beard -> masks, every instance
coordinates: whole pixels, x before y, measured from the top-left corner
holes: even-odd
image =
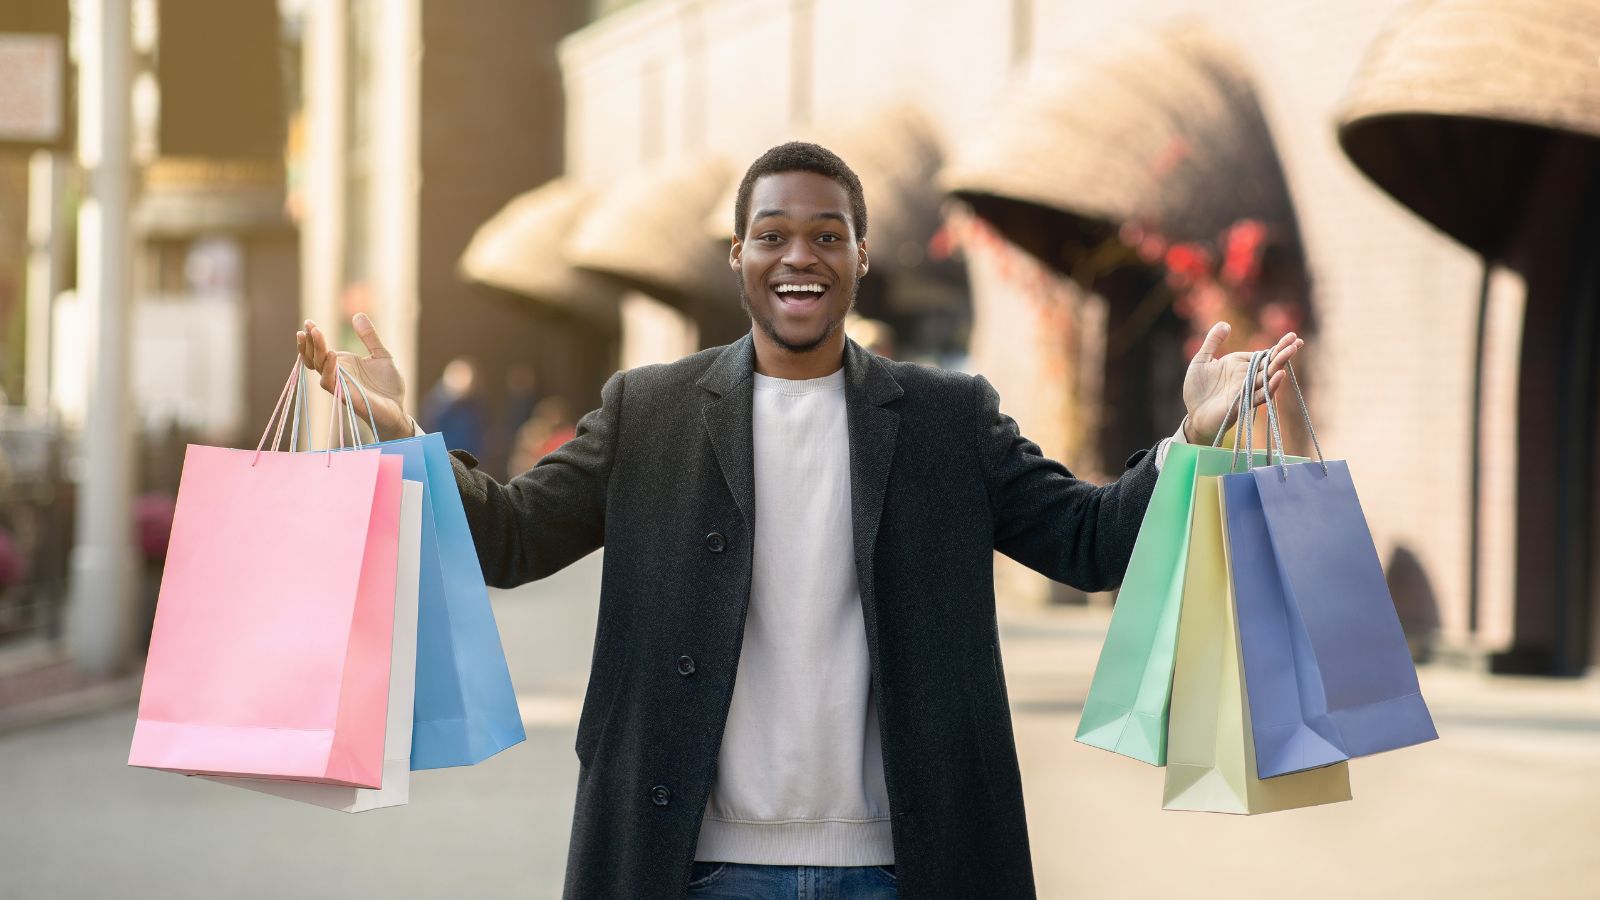
[[[768,337],[774,343],[786,351],[799,354],[807,353],[819,347],[841,329],[848,314],[854,309],[861,279],[857,276],[849,284],[848,302],[838,317],[829,320],[819,335],[811,340],[799,343],[792,342],[782,337],[778,332],[771,316],[763,316],[756,312],[750,300],[742,274],[735,274],[741,306],[745,312]]]

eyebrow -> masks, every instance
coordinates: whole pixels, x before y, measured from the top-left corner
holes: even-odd
[[[812,216],[812,220],[834,220],[846,225],[848,221],[843,214],[833,211],[823,211]],[[757,221],[770,217],[788,217],[787,211],[780,209],[761,209],[753,216],[752,221]]]

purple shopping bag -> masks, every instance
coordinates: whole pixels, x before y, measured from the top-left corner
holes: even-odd
[[[1247,679],[1264,687],[1261,697],[1288,701],[1291,677],[1303,729],[1285,717],[1268,725],[1268,750],[1277,750],[1283,771],[1296,771],[1308,757],[1337,757],[1330,749],[1354,757],[1405,747],[1437,738],[1369,529],[1345,461],[1323,459],[1292,365],[1287,369],[1317,454],[1317,462],[1288,463],[1279,451],[1278,463],[1250,471],[1283,600],[1283,619],[1275,634],[1289,639],[1288,669],[1278,653],[1275,670],[1250,671],[1247,655]],[[1230,530],[1239,516],[1239,543],[1246,544],[1254,508],[1248,488],[1230,486],[1227,495]],[[1246,590],[1262,589],[1253,598],[1265,602],[1272,589],[1270,573],[1259,567],[1254,570],[1263,577]],[[1277,435],[1276,412],[1269,401],[1269,424]]]
[[[1255,457],[1247,455],[1242,471],[1236,453],[1234,471],[1220,479],[1225,536],[1229,551],[1238,635],[1249,710],[1257,778],[1263,779],[1322,767],[1348,759],[1328,713],[1322,681],[1303,621],[1287,597],[1273,549],[1255,479],[1250,469]],[[1235,435],[1235,446],[1241,430],[1253,452],[1252,417],[1246,417]],[[1274,428],[1269,428],[1267,461],[1272,461]],[[1268,403],[1269,424],[1276,425],[1276,404]],[[1245,383],[1254,384],[1253,370]]]

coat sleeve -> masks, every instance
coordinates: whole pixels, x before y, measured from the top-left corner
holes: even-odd
[[[981,375],[973,380],[977,418],[977,449],[990,503],[995,549],[1050,578],[1091,593],[1120,586],[1156,479],[1155,453],[1143,452],[1129,461],[1129,468],[1115,481],[1100,487],[1075,477],[1064,465],[1043,456],[1038,446],[1022,436],[1014,420],[999,411],[999,395]]]
[[[625,373],[617,372],[602,387],[602,407],[585,415],[578,423],[575,436],[529,469],[503,485],[476,468],[476,461],[468,454],[452,450],[452,465],[486,583],[493,587],[509,588],[551,575],[603,545],[607,490],[616,452]]]

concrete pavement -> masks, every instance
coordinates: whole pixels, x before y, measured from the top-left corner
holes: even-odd
[[[1422,686],[1442,737],[1439,741],[1349,763],[1353,802],[1253,817],[1161,811],[1162,773],[1150,766],[1071,742],[1104,632],[1104,611],[1070,610],[1003,621],[1003,647],[1019,745],[1035,870],[1041,897],[1062,898],[1383,898],[1600,898],[1600,859],[1593,846],[1600,829],[1600,681],[1563,682],[1489,677],[1457,670],[1422,669]]]
[[[1104,609],[1071,609],[1002,617],[1003,653],[1016,722],[1037,880],[1043,898],[1428,898],[1600,897],[1600,856],[1592,848],[1600,829],[1600,683],[1497,679],[1457,671],[1426,669],[1422,679],[1443,738],[1436,743],[1351,763],[1352,803],[1250,818],[1160,811],[1161,771],[1071,741],[1106,623]],[[349,816],[197,780],[125,766],[133,708],[0,736],[0,900],[47,898],[466,898],[559,896],[576,774],[572,738],[590,656],[599,574],[598,554],[541,583],[495,595],[496,610],[529,733],[529,742],[471,769],[415,773],[410,806]]]

